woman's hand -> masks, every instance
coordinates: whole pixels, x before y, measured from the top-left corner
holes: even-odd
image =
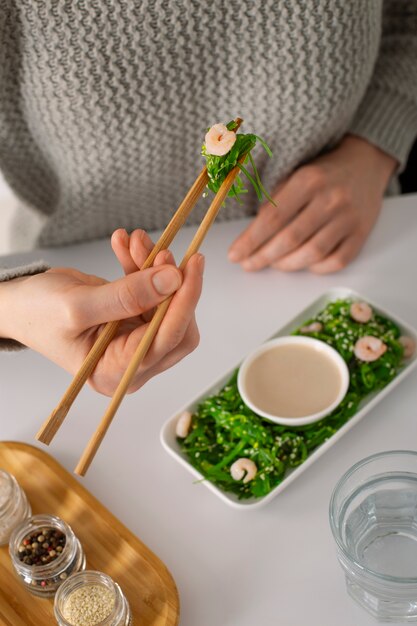
[[[74,269],[56,268],[41,274],[19,278],[0,284],[0,336],[14,339],[39,352],[73,374],[77,371],[107,321],[123,320],[116,335],[101,358],[89,382],[99,392],[110,396],[117,386],[145,330],[153,309],[171,294],[176,292],[155,338],[128,391],[135,391],[153,376],[178,362],[198,345],[199,335],[194,316],[194,312],[201,292],[204,257],[198,253],[191,258],[183,273],[175,265],[170,251],[160,251],[152,268],[140,272],[136,269],[142,265],[153,244],[144,231],[136,231],[129,237],[125,231],[120,230],[113,234],[112,247],[128,276],[110,283],[101,278],[85,274]]]
[[[239,262],[245,270],[254,271],[270,266],[285,271],[307,269],[319,273],[335,272],[346,266],[360,251],[378,218],[384,192],[397,165],[396,160],[368,142],[356,136],[346,136],[335,150],[298,169],[279,186],[273,197],[277,206],[267,203],[261,207],[257,216],[247,229],[235,240],[229,251],[229,259],[233,262]]]

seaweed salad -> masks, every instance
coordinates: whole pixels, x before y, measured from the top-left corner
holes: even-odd
[[[303,463],[311,453],[338,431],[358,410],[362,400],[386,386],[400,371],[406,358],[410,357],[414,350],[414,341],[409,337],[401,336],[401,331],[394,322],[372,310],[368,304],[347,299],[340,299],[330,303],[312,319],[307,320],[292,334],[310,336],[325,342],[337,350],[348,365],[350,376],[349,389],[343,401],[326,417],[306,426],[290,427],[269,422],[256,414],[244,404],[237,387],[237,371],[219,392],[203,400],[193,415],[185,416],[187,424],[185,429],[177,430],[177,439],[182,450],[192,465],[207,479],[224,491],[233,492],[239,499],[265,496],[279,484],[290,471]],[[184,424],[184,416],[180,416],[178,423]]]

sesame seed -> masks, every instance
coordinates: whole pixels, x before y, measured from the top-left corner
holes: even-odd
[[[62,612],[65,619],[74,626],[94,626],[107,618],[112,613],[115,603],[114,593],[103,585],[96,585],[89,585],[76,589],[71,593],[66,601]]]

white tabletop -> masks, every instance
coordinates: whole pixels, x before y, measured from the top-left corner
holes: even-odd
[[[331,276],[315,276],[308,273],[282,274],[272,270],[250,275],[226,261],[227,246],[245,225],[245,221],[214,225],[203,248],[207,258],[204,292],[197,312],[202,341],[198,349],[180,364],[152,381],[124,402],[83,484],[163,560],[176,580],[181,598],[181,626],[371,626],[376,622],[347,596],[328,522],[328,502],[336,481],[355,461],[380,450],[416,448],[417,436],[417,375],[416,370],[379,405],[266,507],[249,511],[232,510],[202,485],[193,484],[192,476],[162,449],[158,435],[164,421],[221,375],[240,361],[242,357],[328,288],[339,286],[352,287],[417,328],[416,268],[417,264],[417,195],[387,200],[378,224],[360,257],[348,269]],[[36,443],[33,435],[60,398],[71,377],[39,355],[28,350],[17,354],[0,353],[0,439]],[[109,401],[86,387],[79,397],[49,450],[68,470],[72,470]],[[41,257],[53,265],[67,265],[111,279],[121,274],[106,241],[0,259],[0,266]],[[192,234],[192,229],[183,229],[173,250],[180,256]]]

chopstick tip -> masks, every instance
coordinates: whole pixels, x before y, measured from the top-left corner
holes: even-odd
[[[234,132],[236,133],[240,127],[244,120],[242,118],[238,117],[236,117],[235,120],[234,120],[237,126],[234,128]]]

